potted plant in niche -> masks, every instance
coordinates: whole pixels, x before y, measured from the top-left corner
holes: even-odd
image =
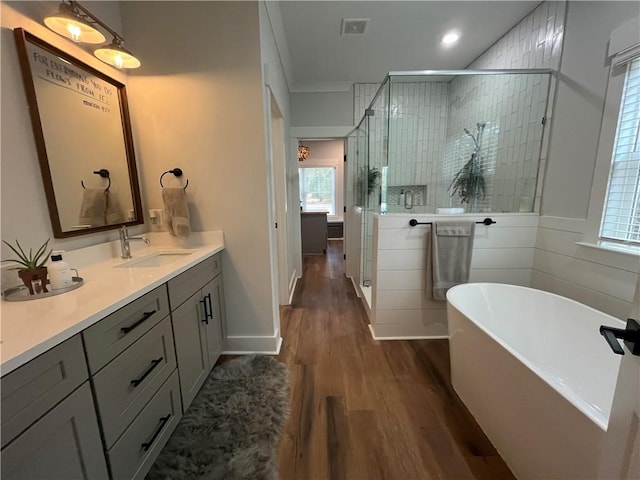
[[[47,268],[45,265],[53,249],[50,249],[47,253],[47,249],[50,239],[46,239],[48,240],[34,252],[32,248],[29,248],[28,255],[20,245],[18,240],[15,241],[16,247],[3,240],[3,241],[15,254],[17,258],[2,260],[16,263],[20,265],[19,267],[12,268],[18,271],[18,275],[29,290],[30,294],[39,293],[34,291],[33,286],[35,280],[40,280],[43,292],[47,292],[46,283],[47,285]]]

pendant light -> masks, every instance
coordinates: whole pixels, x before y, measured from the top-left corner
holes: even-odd
[[[99,47],[94,50],[94,55],[102,61],[117,68],[137,68],[142,64],[131,52],[124,47],[124,38],[99,19],[75,0],[63,0],[55,14],[44,18],[45,25],[53,31],[74,41],[80,43],[100,44],[105,42],[107,38],[95,27],[100,26],[114,37],[110,44]]]
[[[307,159],[310,153],[310,151],[309,147],[301,143],[299,143],[298,150],[298,159],[299,161],[303,161]]]

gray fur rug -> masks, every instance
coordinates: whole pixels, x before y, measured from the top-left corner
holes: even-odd
[[[289,417],[288,384],[288,373],[285,365],[269,356],[253,355],[233,359],[216,366],[178,425],[176,429],[148,474],[146,480],[234,480],[255,479],[270,480],[278,478],[278,463],[277,452],[280,435]]]

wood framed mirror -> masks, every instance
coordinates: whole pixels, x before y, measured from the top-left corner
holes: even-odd
[[[125,85],[20,28],[15,28],[14,33],[35,139],[54,237],[62,238],[115,229],[123,225],[135,225],[144,223]]]

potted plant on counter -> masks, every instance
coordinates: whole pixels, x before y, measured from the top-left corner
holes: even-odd
[[[3,241],[15,254],[17,258],[8,259],[3,261],[13,262],[19,264],[19,267],[14,267],[15,270],[18,270],[18,275],[25,285],[29,290],[30,294],[39,293],[34,291],[33,287],[38,279],[41,284],[43,292],[47,292],[47,268],[45,265],[53,249],[50,249],[47,253],[47,249],[50,239],[46,239],[48,240],[34,252],[32,248],[29,248],[28,255],[16,239],[14,246],[3,240]]]

